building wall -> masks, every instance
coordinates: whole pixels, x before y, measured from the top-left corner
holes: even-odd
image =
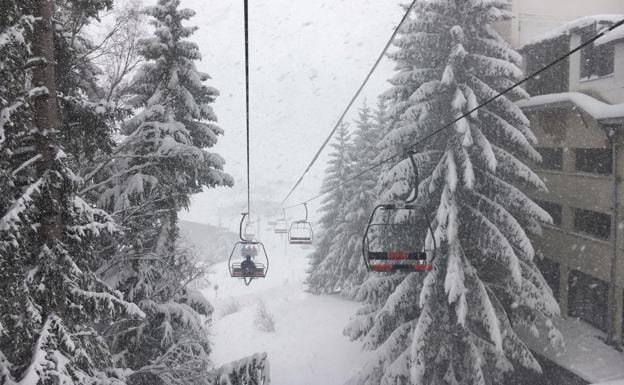
[[[594,0],[590,1],[584,0],[511,0],[514,16],[513,20],[500,26],[499,29],[514,47],[519,47],[537,37],[567,22],[587,15],[610,14],[624,14],[624,0]]]
[[[580,52],[573,54],[570,58],[570,72],[569,70],[570,91],[576,91],[598,96],[598,98],[610,104],[618,104],[624,102],[624,41],[620,41],[615,45],[614,52],[614,72],[609,75],[593,79],[580,79]],[[579,35],[573,34],[570,40],[570,47],[573,48],[581,45],[581,39]]]
[[[531,122],[531,127],[539,141],[538,147],[561,150],[561,170],[547,170],[539,166],[535,167],[549,189],[546,193],[532,194],[536,200],[561,206],[560,217],[557,224],[544,226],[543,234],[533,239],[537,251],[546,258],[538,263],[551,285],[561,307],[563,316],[578,315],[580,307],[587,322],[594,322],[604,329],[606,316],[603,312],[608,304],[605,289],[614,284],[616,294],[614,310],[616,339],[622,342],[624,306],[624,188],[621,183],[624,178],[624,126],[617,128],[623,134],[616,141],[618,147],[615,160],[617,173],[604,175],[577,171],[576,159],[577,149],[609,149],[611,145],[606,134],[606,129],[584,112],[571,105],[552,105],[540,110],[525,111]],[[591,15],[624,14],[624,0],[511,0],[514,19],[494,27],[516,48],[520,48],[570,21]],[[589,79],[581,79],[581,53],[571,55],[566,65],[567,74],[560,67],[561,79],[550,80],[561,82],[562,87],[546,87],[542,83],[535,91],[543,93],[572,91],[584,93],[611,104],[624,103],[624,41],[618,41],[614,49],[614,72],[608,75]],[[593,236],[577,229],[575,215],[583,210],[590,210],[605,218],[611,218],[610,227],[616,229],[616,245],[617,265],[615,282],[611,282],[612,258],[614,254],[613,234]],[[525,69],[534,71],[562,54],[533,44],[526,49]],[[581,43],[581,37],[573,32],[560,46],[575,48]],[[616,179],[620,190],[615,212],[613,199],[613,188]],[[603,317],[591,318],[594,313],[603,313]],[[617,214],[617,225],[612,219]]]
[[[546,258],[558,265],[558,299],[564,316],[570,313],[568,301],[570,293],[569,281],[570,273],[576,270],[609,284],[611,280],[611,260],[613,253],[613,246],[610,239],[603,239],[576,231],[574,224],[574,214],[576,209],[583,209],[613,215],[613,175],[601,175],[580,172],[576,170],[576,149],[597,148],[609,148],[610,144],[604,128],[589,116],[568,106],[533,111],[526,111],[533,130],[539,141],[539,147],[563,149],[562,164],[561,170],[544,170],[537,166],[537,171],[548,187],[549,192],[532,194],[536,199],[561,205],[561,223],[553,226],[545,226],[542,236],[533,240],[537,250]],[[622,330],[624,279],[624,226],[618,225],[616,229],[617,233],[617,247],[616,292],[618,296],[616,310],[616,329],[619,333],[617,336],[621,342]],[[616,158],[617,177],[621,180],[624,176],[624,140],[619,140]],[[618,217],[621,224],[624,217],[624,193],[620,184]]]

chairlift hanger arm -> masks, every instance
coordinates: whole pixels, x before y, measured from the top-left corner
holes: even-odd
[[[415,181],[414,193],[412,198],[408,198],[405,202],[406,204],[410,204],[414,202],[415,202],[418,197],[418,190],[420,182],[419,177],[418,167],[414,158],[415,151],[411,150],[407,150],[406,154],[409,158],[411,163],[414,175]]]
[[[244,242],[248,242],[248,240],[247,239],[243,237],[243,224],[248,214],[246,211],[245,213],[241,213],[242,217],[241,218],[239,229],[239,238]]]

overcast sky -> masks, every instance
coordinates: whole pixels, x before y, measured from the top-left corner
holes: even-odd
[[[402,11],[397,0],[250,0],[250,39],[252,199],[281,201],[307,165],[363,79],[402,16]],[[189,23],[200,28],[192,38],[199,46],[204,58],[198,65],[199,69],[210,74],[213,79],[208,83],[220,90],[221,95],[214,106],[225,134],[213,150],[226,158],[226,171],[235,178],[236,187],[229,189],[216,189],[194,196],[190,210],[181,214],[182,218],[198,222],[217,223],[215,208],[241,204],[245,201],[244,76],[243,57],[243,0],[182,0],[182,6],[194,9],[198,13]],[[296,203],[318,193],[326,164],[323,156],[288,203]],[[392,64],[385,59],[363,93],[372,106],[378,94],[388,88],[386,80],[392,73]],[[232,218],[224,218],[224,225],[232,224]],[[295,210],[290,216],[303,215]]]

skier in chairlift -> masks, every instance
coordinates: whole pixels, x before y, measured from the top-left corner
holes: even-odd
[[[255,269],[256,266],[252,259],[251,255],[247,255],[246,254],[245,259],[241,264],[241,269],[246,270],[250,270]]]

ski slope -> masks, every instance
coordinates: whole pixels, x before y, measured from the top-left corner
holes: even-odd
[[[304,282],[308,261],[306,256],[313,250],[287,244],[286,237],[271,233],[264,233],[261,238],[270,256],[270,264],[267,279],[253,281],[250,286],[245,286],[241,280],[229,278],[227,263],[214,264],[210,279],[212,284],[218,284],[218,292],[211,288],[204,291],[215,307],[215,314],[210,338],[213,344],[212,359],[216,366],[259,352],[267,352],[270,360],[271,370],[271,385],[341,385],[356,373],[369,357],[369,353],[362,351],[359,343],[349,341],[342,333],[344,327],[359,305],[336,296],[315,296],[306,292]],[[275,332],[258,331],[255,320],[259,300],[263,302],[273,317],[275,324]]]

